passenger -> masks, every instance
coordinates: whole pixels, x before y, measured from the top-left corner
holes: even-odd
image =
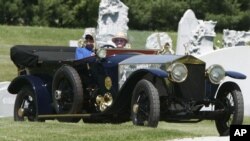
[[[128,41],[127,36],[125,33],[121,32],[118,32],[120,33],[116,33],[118,34],[112,38],[112,42],[116,45],[116,48],[131,48],[127,45]]]
[[[95,46],[94,48],[94,33],[92,32],[85,31],[84,35],[84,39],[80,39],[79,42],[79,46],[76,48],[75,59],[78,59],[76,60],[86,58],[90,56],[94,56],[95,55],[94,50]]]

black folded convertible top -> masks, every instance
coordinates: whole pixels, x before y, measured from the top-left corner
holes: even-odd
[[[75,56],[75,47],[71,47],[53,46],[40,46],[22,45],[17,45],[13,47],[12,46],[10,53],[11,60],[12,60],[17,67],[23,66],[28,67],[33,67],[37,65],[38,63],[56,61],[56,62],[61,61],[70,61],[74,60]]]

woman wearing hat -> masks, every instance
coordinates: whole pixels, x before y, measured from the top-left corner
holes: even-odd
[[[125,33],[121,32],[118,32],[120,33],[116,33],[118,34],[112,38],[113,43],[115,44],[117,48],[124,48],[128,42],[127,35]]]

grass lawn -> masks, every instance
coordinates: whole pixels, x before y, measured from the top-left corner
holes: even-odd
[[[0,140],[3,141],[70,141],[68,140],[77,141],[129,141],[160,141],[169,140],[177,138],[189,137],[212,136],[219,136],[216,129],[215,125],[213,121],[203,121],[199,123],[174,123],[160,122],[157,128],[152,128],[136,126],[132,125],[132,122],[128,122],[120,124],[86,124],[81,121],[78,123],[62,123],[55,121],[46,121],[45,123],[39,122],[14,122],[12,118],[0,118]],[[244,123],[245,124],[250,123],[250,117],[246,117]]]

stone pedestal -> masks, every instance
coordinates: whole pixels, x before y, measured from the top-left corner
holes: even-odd
[[[172,40],[168,34],[164,32],[156,32],[158,33],[154,33],[149,36],[148,36],[145,47],[147,49],[152,49],[159,50],[159,53],[164,54],[174,54],[174,52],[172,48]]]

